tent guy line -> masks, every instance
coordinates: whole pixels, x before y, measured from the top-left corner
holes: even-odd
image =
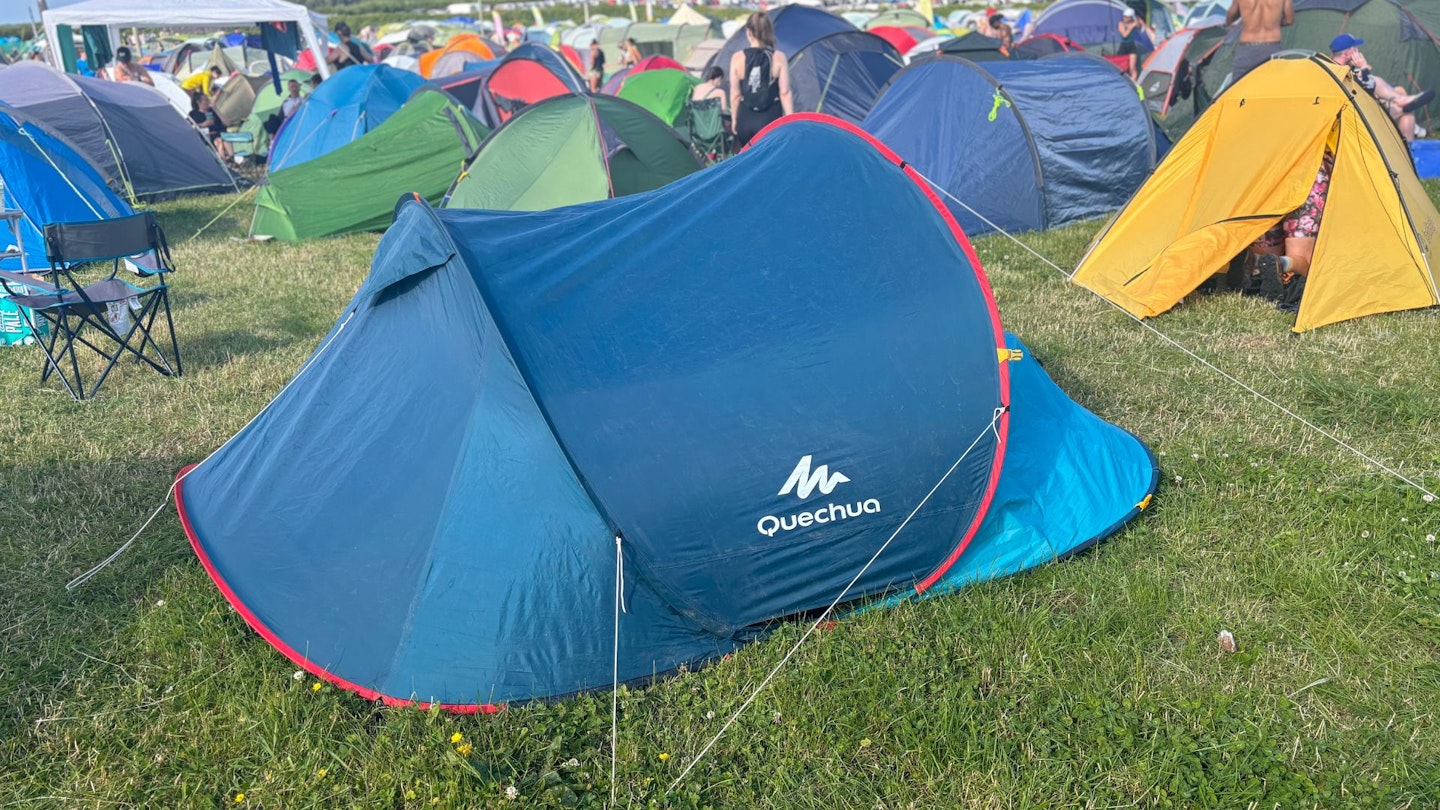
[[[1126,310],[1118,304],[1097,293],[1097,297],[1153,334],[1209,369],[1275,409],[1366,462],[1422,493],[1425,502],[1432,503],[1436,500],[1436,494],[1415,480],[1350,444],[1335,434],[1319,426],[1230,373],[1221,368],[1143,319]],[[916,174],[946,197],[965,209],[1069,280],[1074,276],[1006,230],[987,219],[943,187],[917,170]]]
[[[996,426],[1009,409],[1007,404],[995,408],[989,424],[982,428],[965,450],[931,488],[835,598],[810,625],[802,635],[707,743],[686,766],[665,791],[673,791],[704,758],[716,743],[739,718],[821,624],[825,622],[850,591],[945,482],[964,461],[987,434],[993,433],[998,441],[1002,439]]]
[[[170,486],[162,502],[133,535],[113,553],[90,569],[68,582],[65,586],[67,593],[85,584],[115,561],[129,549],[170,502],[177,487],[191,473],[197,470],[224,447],[232,442],[265,413],[266,409],[262,409],[229,439],[213,452],[196,464],[178,474]],[[343,331],[355,312],[353,308],[326,341],[307,361],[277,394],[277,397],[303,376],[335,341]]]

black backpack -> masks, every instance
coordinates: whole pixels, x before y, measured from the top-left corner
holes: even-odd
[[[773,52],[769,49],[754,48],[745,50],[745,61],[741,84],[741,104],[755,112],[766,112],[778,101],[779,94],[778,83],[773,81],[771,72]]]

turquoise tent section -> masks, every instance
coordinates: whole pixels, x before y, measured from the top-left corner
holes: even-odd
[[[377,127],[401,107],[411,94],[427,82],[418,74],[384,65],[365,65],[340,71],[317,87],[278,131],[271,145],[269,169],[279,171],[318,157],[350,143]]]
[[[42,228],[48,223],[106,219],[127,216],[133,213],[129,205],[110,189],[99,172],[64,138],[9,106],[0,104],[0,183],[3,187],[3,208],[22,211],[21,240],[28,266],[32,268],[48,267]],[[0,261],[0,269],[16,270],[21,266],[17,257]],[[6,228],[0,235],[6,241],[4,247],[10,247],[11,235]]]
[[[973,548],[1006,548],[1003,573],[1074,552],[1132,516],[1155,486],[1154,462],[1139,441],[1086,414],[1009,347],[984,274],[966,237],[914,170],[872,137],[837,119],[800,113],[771,126],[741,155],[653,191],[548,211],[433,210],[418,200],[402,199],[366,280],[310,360],[269,406],[211,457],[182,474],[176,492],[183,525],[201,562],[241,617],[292,661],[334,684],[391,704],[437,704],[460,712],[608,687],[613,679],[638,682],[722,655],[761,636],[779,618],[895,593],[918,594],[943,586]],[[784,196],[787,218],[757,218],[741,244],[716,223],[769,194]],[[681,241],[647,238],[658,232],[687,234]]]

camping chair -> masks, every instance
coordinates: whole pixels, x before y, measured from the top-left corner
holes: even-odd
[[[686,105],[689,121],[688,129],[691,144],[708,162],[713,163],[729,155],[729,135],[720,98],[708,98],[703,100],[688,100]]]
[[[172,271],[167,242],[152,212],[121,218],[96,221],[47,224],[44,229],[49,270],[30,270],[28,274],[0,271],[0,287],[31,321],[32,330],[43,319],[50,333],[38,343],[46,355],[40,378],[43,384],[53,373],[77,401],[93,397],[120,359],[128,355],[167,376],[180,376],[182,371],[164,274]],[[75,272],[86,264],[111,261],[110,273],[101,280],[82,286]],[[79,356],[83,349],[94,350],[103,360],[103,368],[88,386]],[[154,278],[156,283],[144,288],[117,277],[123,260],[147,254],[127,262],[139,276]],[[163,308],[169,339],[169,356],[155,336],[156,317]]]

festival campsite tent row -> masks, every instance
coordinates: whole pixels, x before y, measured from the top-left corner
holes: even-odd
[[[303,371],[240,434],[182,477],[175,491],[183,525],[206,569],[236,610],[275,647],[310,672],[369,698],[440,705],[461,711],[600,688],[650,677],[718,657],[761,635],[771,620],[866,596],[943,589],[952,570],[972,582],[1064,556],[1110,533],[1147,504],[1157,481],[1154,460],[1138,439],[1086,413],[1051,385],[1015,339],[1005,336],[987,283],[966,237],[913,171],[878,142],[836,119],[795,115],[770,128],[743,154],[654,191],[550,211],[435,210],[420,201],[404,202],[377,250],[370,274]],[[747,261],[735,262],[733,233],[713,225],[770,193],[787,200],[790,217],[757,219],[746,240]],[[903,540],[866,563],[903,521]],[[986,556],[956,568],[971,547]],[[686,235],[681,240],[637,237],[659,232]]]
[[[1355,83],[1349,70],[1323,56],[1270,60],[1220,96],[1189,131],[1111,225],[1099,234],[1074,274],[1074,281],[1108,298],[1138,318],[1157,315],[1173,307],[1307,198],[1327,150],[1335,157],[1323,220],[1294,330],[1298,332],[1374,313],[1433,306],[1440,302],[1431,262],[1440,216],[1410,166],[1408,149],[1383,109]]]
[[[112,188],[132,201],[193,191],[236,190],[235,180],[191,123],[177,113],[162,94],[147,85],[114,82],[66,74],[39,62],[25,61],[0,70],[0,100],[66,137],[101,173]]]

